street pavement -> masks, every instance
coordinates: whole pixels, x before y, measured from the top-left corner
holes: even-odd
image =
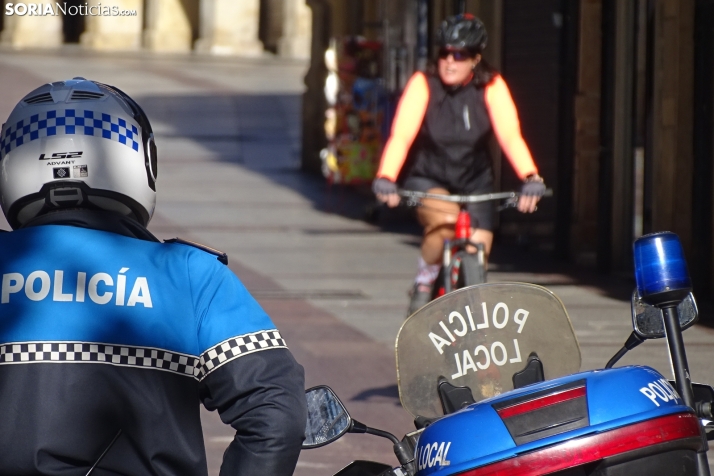
[[[193,55],[97,54],[70,47],[54,52],[18,52],[0,48],[0,118],[5,119],[14,105],[29,91],[42,83],[81,76],[115,85],[137,100],[150,117],[159,149],[158,205],[149,229],[161,239],[181,236],[228,252],[229,265],[278,324],[296,358],[305,366],[307,386],[327,384],[335,389],[356,419],[400,436],[411,429],[411,417],[399,406],[393,348],[395,337],[403,320],[418,253],[419,231],[404,211],[384,211],[376,224],[361,219],[371,199],[365,191],[326,185],[322,179],[299,173],[301,96],[306,63],[269,57],[241,59]],[[519,281],[540,284],[552,290],[566,305],[580,344],[583,370],[601,368],[621,346],[631,331],[629,296],[635,283],[629,276],[606,276],[553,261],[548,250],[535,242],[526,248],[503,239],[496,242],[488,281]],[[302,453],[295,475],[330,475],[355,458],[395,463],[389,441],[367,435],[347,435],[332,445]],[[714,383],[714,331],[699,325],[684,333],[693,380]],[[210,475],[218,475],[222,453],[232,437],[232,430],[221,423],[216,413],[202,412]],[[621,364],[647,364],[671,378],[670,364],[664,341],[649,341],[623,358]]]

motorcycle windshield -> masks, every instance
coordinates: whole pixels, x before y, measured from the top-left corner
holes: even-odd
[[[435,417],[444,415],[437,391],[437,383],[441,377],[456,386],[469,386],[476,401],[495,396],[513,389],[513,375],[525,368],[530,353],[535,352],[542,362],[545,379],[551,379],[579,371],[581,362],[580,350],[571,322],[562,302],[549,290],[540,286],[522,283],[487,283],[464,288],[450,293],[426,305],[404,322],[397,336],[396,354],[399,392],[402,406],[414,416]]]

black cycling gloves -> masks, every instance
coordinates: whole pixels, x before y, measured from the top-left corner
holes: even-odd
[[[543,180],[540,176],[535,175],[528,177],[522,186],[521,191],[521,195],[526,196],[533,196],[542,197],[546,191],[546,187]]]
[[[385,178],[378,178],[373,181],[372,188],[373,192],[377,195],[388,195],[397,193],[397,184]]]

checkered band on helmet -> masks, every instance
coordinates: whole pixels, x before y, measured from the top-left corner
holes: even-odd
[[[92,110],[82,109],[54,109],[32,115],[29,119],[21,120],[15,124],[7,124],[0,139],[0,159],[14,149],[28,142],[42,138],[64,134],[68,135],[81,134],[117,141],[130,147],[138,153],[140,136],[136,125],[128,124],[126,120],[103,113],[96,113]]]
[[[157,152],[150,123],[140,106],[127,95],[115,87],[79,78],[44,85],[30,93],[17,104],[0,131],[0,194],[3,212],[13,228],[18,228],[31,219],[50,210],[65,207],[86,207],[113,211],[133,218],[145,226],[152,216],[155,204],[155,184],[157,176]]]
[[[470,50],[475,53],[481,52],[486,46],[488,38],[487,32],[483,22],[472,14],[466,13],[453,16],[443,21],[439,29],[438,34],[439,46],[466,49]]]

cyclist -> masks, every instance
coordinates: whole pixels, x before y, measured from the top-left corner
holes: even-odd
[[[221,475],[292,475],[304,436],[306,417],[303,368],[295,361],[276,327],[227,266],[227,256],[205,247],[178,242],[161,243],[145,228],[154,213],[157,170],[157,151],[149,121],[139,105],[118,88],[79,78],[42,86],[26,96],[12,111],[0,134],[0,195],[4,214],[14,231],[0,234],[0,275],[0,409],[0,474],[25,475],[85,474],[107,449],[93,475],[208,475],[198,403],[218,413],[236,432],[222,459]]]
[[[438,32],[439,45],[438,74],[415,73],[410,79],[399,102],[391,133],[383,153],[373,186],[377,198],[392,207],[398,205],[397,182],[403,180],[404,189],[443,194],[479,194],[492,192],[492,164],[488,149],[488,140],[493,132],[520,179],[524,181],[518,205],[520,212],[533,212],[545,190],[545,186],[521,133],[516,108],[502,76],[483,60],[481,53],[487,43],[487,33],[482,22],[471,14],[462,14],[444,20]],[[458,212],[458,205],[425,198],[417,211],[418,219],[424,230],[418,271],[411,294],[409,315],[430,300],[433,284],[439,272],[444,239],[453,237],[453,228]],[[471,240],[484,244],[486,257],[490,251],[493,239],[492,226],[493,205],[489,202],[468,205],[473,225]]]

